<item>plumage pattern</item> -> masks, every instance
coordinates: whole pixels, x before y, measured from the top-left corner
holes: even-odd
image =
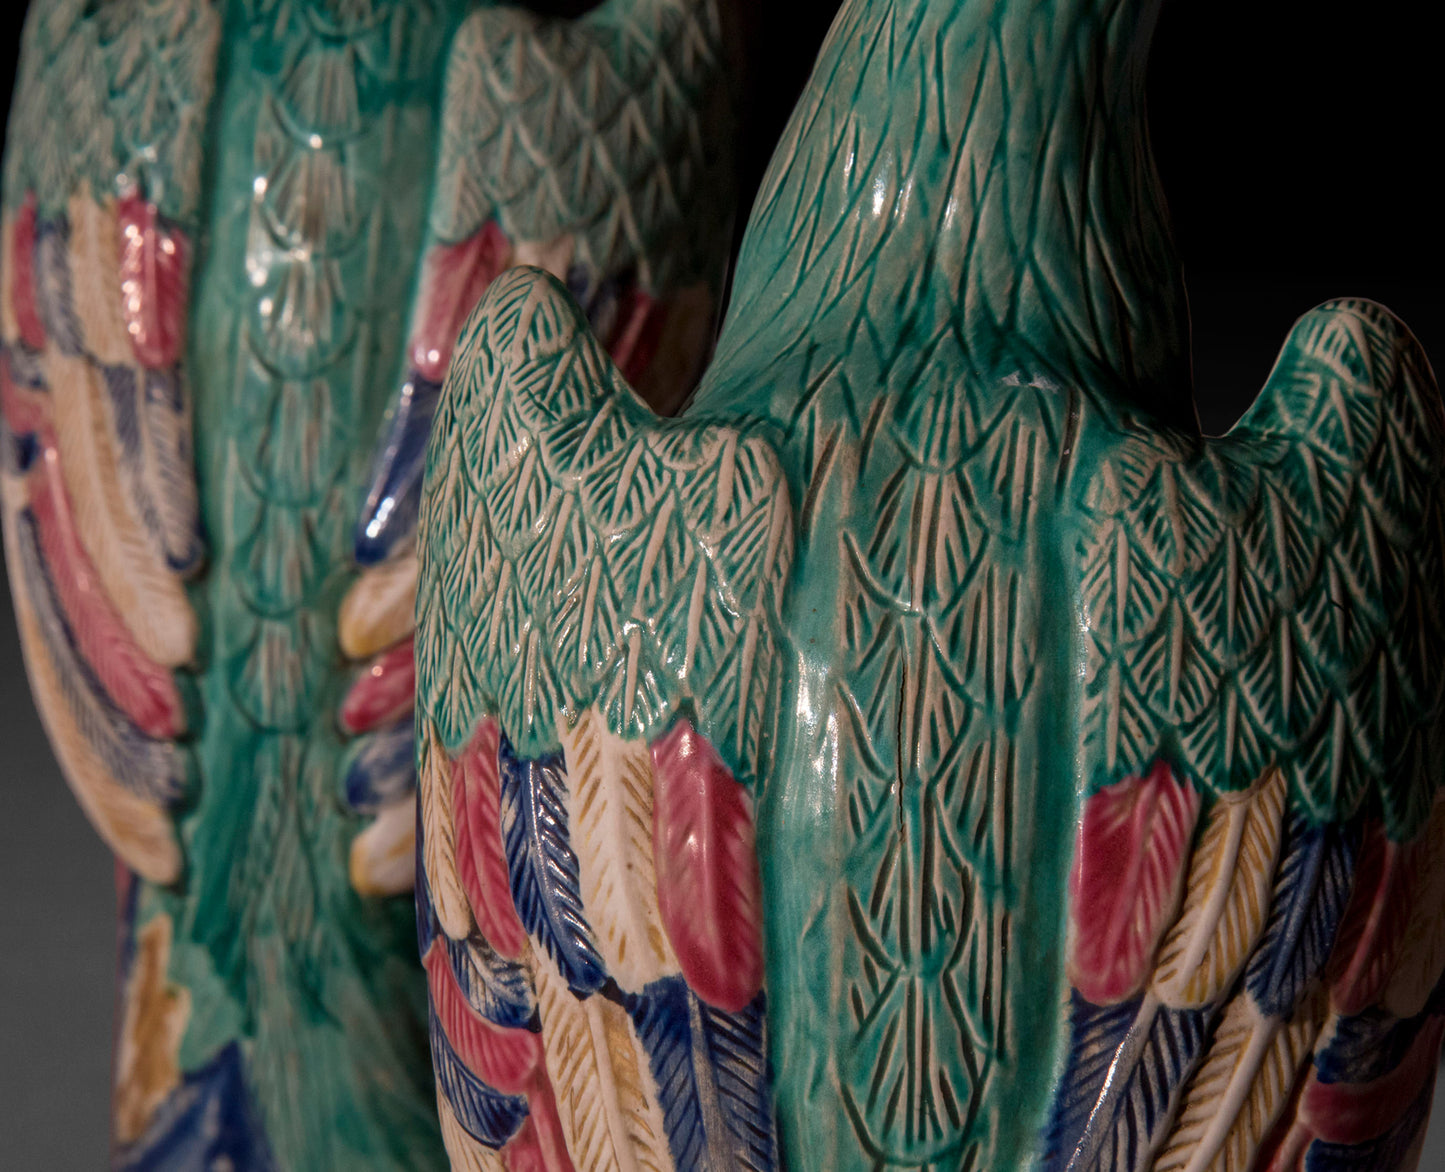
[[[1070,979],[1085,997],[1096,1004],[1110,1004],[1130,997],[1142,987],[1161,936],[1176,913],[1184,880],[1187,855],[1199,806],[1198,793],[1186,782],[1181,782],[1165,762],[1159,762],[1144,776],[1125,779],[1095,795],[1085,807],[1070,882],[1072,905]]]

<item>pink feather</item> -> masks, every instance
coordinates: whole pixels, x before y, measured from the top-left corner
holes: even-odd
[[[78,650],[116,706],[147,736],[174,739],[185,730],[184,710],[171,673],[142,652],[112,604],[76,532],[53,435],[47,427],[41,431],[42,453],[33,465],[29,483],[30,507],[38,529],[39,544]]]
[[[754,846],[754,828],[747,795],[707,740],[684,718],[651,745],[655,776],[653,823],[653,843],[660,916],[688,985],[705,1002],[731,1013],[749,1005],[763,984],[760,876]]]
[[[45,348],[47,337],[35,297],[34,254],[37,215],[35,194],[31,191],[26,197],[12,225],[11,243],[11,287],[8,291],[21,340],[29,348],[39,350]]]
[[[510,263],[511,245],[495,220],[488,220],[482,229],[467,239],[452,245],[435,245],[429,251],[425,261],[416,323],[410,346],[412,365],[426,380],[439,384],[445,375],[456,339],[463,323],[491,283]]]
[[[489,717],[480,723],[471,741],[454,765],[453,814],[458,872],[480,932],[496,952],[509,959],[520,960],[526,947],[526,934],[518,916],[512,896],[500,822],[500,781],[498,769],[499,728]]]
[[[515,1095],[527,1094],[535,1086],[539,1071],[545,1080],[545,1063],[540,1035],[526,1029],[502,1027],[489,1022],[474,1011],[458,986],[443,944],[434,939],[424,958],[432,1007],[450,1043],[463,1063],[484,1082],[501,1093]]]
[[[1173,919],[1178,904],[1200,800],[1195,789],[1177,780],[1167,763],[1160,761],[1144,776],[1126,778],[1092,796],[1085,805],[1070,882],[1072,908],[1068,970],[1071,982],[1086,999],[1100,1006],[1118,1002],[1135,994],[1145,982],[1159,939]]]
[[[505,1168],[510,1172],[573,1172],[574,1166],[567,1149],[550,1084],[529,1099],[529,1114],[518,1131],[501,1150]]]
[[[121,236],[120,281],[122,314],[137,361],[150,369],[168,369],[178,361],[183,341],[187,297],[188,239],[180,229],[163,223],[155,204],[134,193],[119,200],[117,211]]]
[[[408,637],[404,642],[376,657],[350,688],[343,703],[340,718],[343,729],[350,734],[360,734],[400,718],[413,708],[415,689],[415,670],[412,638]]]
[[[1340,925],[1328,967],[1332,1008],[1344,1016],[1355,1015],[1378,1001],[1393,970],[1410,921],[1412,873],[1419,852],[1410,847],[1388,841],[1382,825],[1374,822],[1367,828],[1357,861],[1353,889]]]
[[[1303,1096],[1300,1121],[1316,1137],[1328,1143],[1358,1145],[1380,1136],[1390,1129],[1417,1100],[1438,1066],[1441,1040],[1445,1032],[1445,1018],[1431,1017],[1420,1030],[1409,1050],[1393,1070],[1367,1084],[1318,1082],[1311,1075]]]

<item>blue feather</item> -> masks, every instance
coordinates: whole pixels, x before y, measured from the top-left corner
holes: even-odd
[[[413,722],[409,716],[390,727],[360,736],[349,750],[349,760],[344,777],[345,800],[352,809],[362,814],[373,814],[383,807],[404,798],[416,789]]]
[[[671,1155],[677,1168],[735,1168],[764,1172],[777,1166],[765,1032],[765,1015],[762,994],[741,1013],[731,1014],[712,1009],[694,995],[681,977],[668,977],[647,986],[640,994],[629,994],[623,999],[646,1053],[658,1092]]]
[[[111,701],[78,648],[61,606],[40,547],[35,516],[27,508],[16,517],[16,533],[21,571],[41,635],[65,703],[81,735],[112,778],[137,796],[159,803],[170,803],[185,793],[188,776],[187,759],[174,743],[145,736]]]
[[[204,554],[204,541],[201,528],[190,427],[184,384],[179,371],[150,370],[145,373],[144,400],[144,418],[152,459],[150,470],[154,480],[151,486],[160,511],[164,546],[168,563],[176,573],[186,573],[198,565]]]
[[[480,1143],[499,1149],[519,1130],[528,1113],[526,1097],[503,1094],[491,1088],[466,1067],[455,1052],[434,1012],[430,1012],[430,1035],[433,1064],[438,1090],[446,1099],[461,1126]]]
[[[68,250],[69,240],[69,226],[63,219],[40,221],[37,226],[34,257],[37,306],[48,336],[65,355],[78,357],[83,351],[80,324],[74,308]]]
[[[1334,942],[1335,934],[1350,892],[1359,834],[1357,826],[1334,824],[1311,826],[1301,812],[1291,812],[1265,931],[1245,971],[1245,987],[1264,1015],[1288,1017],[1311,981],[1322,971]]]
[[[1147,1001],[1119,1051],[1106,1088],[1083,1133],[1076,1154],[1068,1166],[1078,1172],[1131,1172],[1146,1167],[1169,1125],[1179,1096],[1202,1056],[1218,1008],[1191,1010],[1154,1009],[1158,1002]]]
[[[522,926],[536,940],[540,941],[575,995],[584,996],[599,989],[608,978],[583,911],[578,861],[570,843],[565,803],[567,792],[564,759],[560,753],[533,761],[516,757],[505,735],[499,745],[502,829],[512,894]]]
[[[1414,1142],[1427,1121],[1434,1091],[1434,1078],[1430,1077],[1420,1094],[1395,1125],[1377,1138],[1358,1145],[1349,1145],[1315,1140],[1306,1151],[1304,1162],[1305,1172],[1392,1172],[1401,1167]]]
[[[1108,1072],[1137,1014],[1142,998],[1138,997],[1125,1002],[1103,1007],[1095,1006],[1075,990],[1071,990],[1069,1058],[1063,1075],[1058,1085],[1049,1123],[1044,1138],[1044,1169],[1048,1172],[1066,1167],[1076,1148],[1103,1089]]]
[[[360,565],[375,565],[385,560],[401,540],[410,537],[416,528],[426,444],[440,394],[440,386],[413,372],[404,384],[384,424],[382,439],[369,472],[367,494],[355,535],[354,556]]]
[[[1401,1020],[1382,1008],[1372,1007],[1357,1015],[1337,1019],[1327,1041],[1323,1038],[1315,1058],[1316,1076],[1321,1083],[1370,1083],[1394,1070],[1405,1057],[1418,1036],[1429,1009],[1412,1018]]]
[[[235,1172],[273,1172],[276,1166],[262,1124],[247,1087],[238,1043],[230,1042],[201,1068],[186,1073],[181,1084],[159,1104],[143,1136],[116,1152],[112,1165],[116,1172],[153,1172],[157,1169],[202,1169],[225,1168]]]
[[[41,353],[31,349],[18,339],[3,346],[3,353],[9,365],[11,378],[16,384],[32,390],[48,393],[50,388],[45,381]]]
[[[467,941],[445,938],[448,959],[458,986],[466,1000],[479,1015],[497,1025],[509,1028],[540,1029],[529,975],[524,967],[497,954],[478,933],[474,933]]]

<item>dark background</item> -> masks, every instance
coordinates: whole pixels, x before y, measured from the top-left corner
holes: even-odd
[[[1205,430],[1222,432],[1251,400],[1295,316],[1335,296],[1367,296],[1387,304],[1409,323],[1437,364],[1445,362],[1445,282],[1442,278],[1442,199],[1436,175],[1442,139],[1441,50],[1425,28],[1430,6],[1403,1],[1365,3],[1241,3],[1165,0],[1149,81],[1153,133],[1192,296],[1196,385]],[[0,797],[0,1164],[15,1169],[97,1169],[105,1163],[112,1000],[114,905],[111,862],[61,780],[30,701],[6,596],[0,599]],[[825,0],[764,5],[747,170],[757,178],[834,9]],[[11,3],[0,14],[0,114],[7,108],[23,5]],[[1439,1123],[1421,1169],[1445,1168],[1445,1124]]]

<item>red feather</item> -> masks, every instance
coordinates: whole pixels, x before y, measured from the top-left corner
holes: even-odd
[[[8,356],[0,354],[0,412],[13,435],[20,436],[36,433],[50,425],[50,405],[46,395],[15,383],[11,375]]]
[[[12,224],[11,237],[11,287],[8,291],[21,340],[29,349],[38,350],[45,348],[47,337],[35,297],[34,254],[36,231],[36,197],[31,191],[26,197]]]
[[[456,339],[463,323],[491,283],[510,264],[511,244],[495,220],[489,220],[481,230],[469,238],[456,244],[433,246],[426,256],[416,322],[411,343],[412,366],[427,380],[439,384],[444,378]]]
[[[1445,1018],[1431,1017],[1419,1032],[1406,1055],[1393,1070],[1369,1083],[1326,1083],[1310,1078],[1302,1100],[1301,1123],[1324,1142],[1351,1145],[1362,1144],[1387,1132],[1419,1098],[1427,1080],[1432,1078],[1439,1060],[1441,1038],[1445,1033]]]
[[[526,946],[526,934],[517,914],[512,896],[500,822],[500,782],[498,770],[499,731],[496,722],[488,717],[479,726],[472,739],[454,766],[453,807],[457,869],[479,930],[496,953],[513,960],[521,959]]]
[[[1100,1005],[1121,1002],[1142,987],[1162,933],[1174,918],[1201,799],[1192,787],[1177,780],[1168,765],[1161,760],[1143,777],[1128,777],[1094,795],[1085,805],[1070,882],[1072,910],[1068,969],[1071,982],[1087,1000]]]
[[[180,229],[163,223],[156,206],[135,193],[120,199],[117,210],[121,239],[120,273],[122,314],[137,361],[149,369],[168,369],[176,364],[182,347],[187,300],[188,239]]]
[[[432,1007],[450,1043],[463,1063],[484,1082],[502,1094],[525,1095],[535,1088],[539,1074],[545,1080],[545,1060],[540,1035],[525,1029],[498,1026],[484,1019],[473,1010],[458,986],[443,944],[434,939],[424,958]]]
[[[754,847],[754,829],[747,796],[708,741],[684,718],[651,745],[655,773],[653,841],[660,915],[687,983],[703,1002],[734,1013],[748,1005],[763,985],[760,875]]]
[[[630,385],[637,385],[657,351],[667,316],[666,307],[635,287],[625,295],[620,306],[619,321],[608,348],[612,359]]]
[[[501,1150],[505,1168],[510,1172],[573,1172],[574,1166],[567,1149],[550,1084],[529,1098],[529,1114],[518,1131]]]
[[[1382,824],[1374,823],[1367,828],[1356,866],[1354,885],[1337,936],[1329,966],[1331,1002],[1334,1009],[1345,1017],[1357,1014],[1378,1000],[1393,969],[1411,917],[1411,874],[1418,852],[1387,840]]]
[[[360,734],[400,718],[413,708],[415,689],[415,669],[412,638],[408,637],[404,642],[376,657],[349,690],[342,707],[340,717],[343,729],[350,734]]]

